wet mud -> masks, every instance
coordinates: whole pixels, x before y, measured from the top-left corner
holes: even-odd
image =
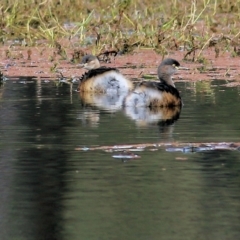
[[[0,48],[0,69],[4,76],[13,78],[21,76],[31,77],[39,79],[55,79],[65,77],[69,79],[80,76],[86,71],[78,66],[78,60],[72,61],[76,50],[70,49],[67,50],[62,53],[58,53],[55,48],[35,47],[28,48],[19,46],[13,46],[9,51],[9,46],[5,46]],[[170,57],[178,60],[183,68],[178,71],[174,76],[174,82],[190,81],[193,82],[197,81],[228,80],[223,83],[228,87],[238,86],[240,83],[240,69],[239,65],[240,61],[240,56],[232,57],[229,52],[220,53],[217,58],[214,49],[208,48],[202,52],[203,60],[202,62],[193,62],[190,55],[185,60],[186,51],[171,51],[165,57]],[[151,49],[135,49],[134,51],[128,54],[121,55],[119,54],[109,54],[106,56],[102,53],[101,60],[101,65],[111,67],[117,67],[125,76],[134,81],[148,80],[157,80],[157,75],[156,70],[163,58],[162,56]],[[79,51],[83,54],[92,53],[86,49]]]

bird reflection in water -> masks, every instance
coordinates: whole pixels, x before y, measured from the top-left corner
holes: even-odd
[[[124,108],[124,112],[128,117],[136,122],[137,126],[144,127],[150,125],[154,125],[158,124],[163,125],[170,125],[172,124],[179,118],[181,110],[181,106],[170,107],[172,108],[164,107],[149,108],[141,107],[126,107]]]
[[[112,112],[117,111],[122,109],[123,102],[125,98],[128,93],[126,92],[122,92],[121,94],[111,93],[107,93],[103,94],[101,93],[85,92],[80,92],[80,97],[82,101],[84,104],[94,106],[99,108],[99,109],[111,111]]]

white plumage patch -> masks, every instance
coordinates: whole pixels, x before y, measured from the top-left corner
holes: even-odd
[[[90,94],[91,93],[83,94],[82,92],[81,98],[85,103],[90,104],[94,106],[97,106],[98,108],[111,111],[111,112],[114,111],[121,109],[123,104],[124,99],[128,93],[127,92],[123,92],[120,94],[114,93],[107,92],[109,93],[103,94],[98,94],[94,93]]]
[[[146,88],[142,89],[143,88],[137,88],[126,97],[125,102],[125,106],[126,106],[145,107],[150,105],[150,103],[153,99],[156,100],[161,101],[162,99],[162,94],[158,90],[150,88]]]
[[[124,92],[129,90],[129,80],[125,78],[124,77],[123,75],[114,71],[111,71],[104,73],[99,76],[95,76],[94,79],[94,81],[92,87],[94,89],[102,89],[103,92],[110,92],[108,93],[115,92]]]
[[[165,118],[163,111],[161,108],[156,109],[159,111],[152,111],[148,108],[142,107],[129,106],[124,108],[124,111],[127,116],[138,123],[139,123],[143,122],[148,124],[157,122]]]

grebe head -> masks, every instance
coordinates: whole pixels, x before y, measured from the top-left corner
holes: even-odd
[[[92,55],[85,55],[82,59],[82,60],[79,66],[84,68],[88,70],[96,69],[100,67],[100,63],[97,57]]]
[[[175,87],[175,86],[172,80],[172,76],[177,70],[180,67],[180,63],[176,60],[170,58],[164,59],[158,68],[158,74],[159,80]]]

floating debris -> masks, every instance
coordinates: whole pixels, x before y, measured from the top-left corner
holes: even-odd
[[[27,84],[27,82],[25,81],[19,81],[20,84]]]
[[[43,74],[45,72],[41,70],[34,72],[37,74]]]
[[[80,78],[74,77],[72,79],[72,83],[79,83],[80,80],[78,79]]]
[[[8,63],[3,67],[8,70],[10,67],[15,66],[16,66],[16,63],[15,63],[11,62],[13,63]]]
[[[92,147],[86,148],[87,151],[88,150],[101,150],[109,152],[115,152],[122,151],[126,148],[128,152],[141,151],[145,150],[154,151],[164,148],[168,152],[173,152],[192,153],[209,151],[220,150],[229,150],[233,151],[235,150],[240,151],[240,143],[230,143],[226,142],[218,143],[191,143],[185,144],[187,143],[180,143],[175,142],[171,143],[152,143],[138,144],[124,145],[102,146]],[[74,150],[80,150],[78,151],[85,150],[85,149],[85,148],[77,148]]]
[[[136,154],[134,154],[130,152],[121,152],[123,153],[119,154],[112,155],[113,158],[120,159],[131,159],[140,158],[140,156]]]
[[[192,146],[174,147],[170,147],[166,148],[166,151],[169,152],[179,152],[188,153],[201,152],[217,150],[238,150],[238,145],[231,143],[214,143],[210,144],[209,143],[205,144],[202,144],[198,146]]]
[[[112,147],[114,148],[112,149],[128,149],[134,147],[131,145],[116,145]]]
[[[169,152],[177,152],[190,153],[195,152],[208,151],[213,150],[215,149],[210,146],[202,147],[184,146],[186,147],[180,147],[182,148],[176,147],[176,148],[174,147],[166,148],[166,151]]]
[[[180,161],[184,161],[188,160],[188,158],[182,157],[176,157],[175,159]]]
[[[71,78],[65,77],[64,76],[61,71],[57,71],[58,74],[59,72],[60,76],[58,78],[59,83],[68,83],[66,84],[74,83],[79,83],[79,78],[75,77],[69,77]]]
[[[83,147],[82,150],[84,151],[88,151],[90,149],[87,147]]]
[[[135,152],[139,152],[144,151],[144,148],[134,148],[132,149],[128,149],[128,151]]]
[[[69,79],[65,78],[60,78],[59,81],[61,83],[68,83],[69,81]]]

